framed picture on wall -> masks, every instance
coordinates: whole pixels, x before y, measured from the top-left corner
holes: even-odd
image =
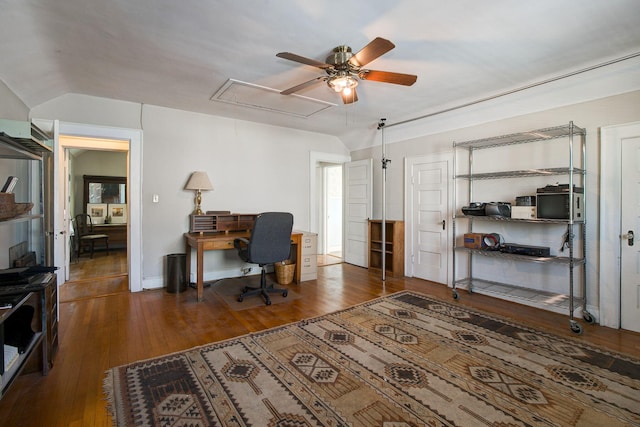
[[[111,223],[118,224],[127,223],[127,214],[126,210],[127,204],[108,204],[108,214],[111,220]]]
[[[106,216],[107,216],[107,204],[100,204],[88,203],[87,206],[87,213],[91,218],[93,224],[103,224]]]

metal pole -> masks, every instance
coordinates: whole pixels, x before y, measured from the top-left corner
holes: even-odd
[[[386,118],[381,118],[378,124],[378,130],[381,130],[382,162],[382,216],[381,220],[382,260],[382,281],[385,282],[386,278],[386,245],[387,247],[386,238],[386,174],[387,164],[392,160],[386,159],[384,135],[384,129]]]

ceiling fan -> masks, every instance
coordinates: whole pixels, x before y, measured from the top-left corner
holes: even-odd
[[[336,92],[340,93],[344,104],[349,104],[359,100],[355,89],[358,84],[359,80],[367,80],[411,86],[415,83],[418,77],[414,75],[365,69],[363,67],[395,47],[393,43],[383,38],[377,37],[354,55],[350,46],[343,45],[334,48],[332,54],[327,57],[325,63],[288,52],[280,52],[276,56],[281,58],[316,67],[324,70],[326,74],[279,92],[284,95],[292,94],[320,82],[325,82]]]

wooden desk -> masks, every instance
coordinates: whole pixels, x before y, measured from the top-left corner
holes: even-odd
[[[97,224],[93,226],[94,233],[99,234],[107,234],[109,237],[109,248],[126,248],[127,244],[127,224]]]
[[[204,273],[203,258],[204,251],[213,250],[223,250],[234,249],[234,238],[243,237],[248,239],[250,236],[250,231],[241,231],[239,232],[194,233],[184,233],[185,239],[186,265],[186,279],[188,284],[190,282],[192,249],[196,249],[196,278],[197,298],[198,302],[203,301],[203,290],[204,286],[203,273]],[[294,232],[291,236],[292,245],[295,245],[295,251],[292,251],[292,259],[296,264],[294,279],[296,283],[300,283],[300,270],[297,260],[301,259],[301,255],[302,245],[301,246],[302,233]]]

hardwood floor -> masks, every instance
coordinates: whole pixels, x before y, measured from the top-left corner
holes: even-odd
[[[69,270],[70,281],[83,281],[89,279],[127,274],[127,253],[126,249],[111,249],[108,256],[105,251],[96,251],[91,259],[88,254],[84,254],[70,263]]]
[[[321,254],[317,255],[317,266],[320,267],[328,265],[336,264],[344,262],[341,256],[341,255],[328,254]]]
[[[318,280],[290,286],[302,295],[301,299],[234,312],[210,289],[205,289],[204,301],[197,304],[195,290],[191,289],[179,294],[171,294],[161,290],[146,291],[132,294],[113,285],[109,286],[109,281],[122,281],[122,277],[105,278],[103,293],[97,291],[101,284],[97,279],[91,285],[95,291],[78,294],[79,290],[60,288],[66,302],[60,302],[60,346],[53,368],[46,377],[36,373],[21,376],[0,402],[0,426],[112,426],[102,391],[104,372],[111,367],[161,355],[324,314],[404,289],[415,290],[452,302],[451,293],[446,286],[412,278],[388,278],[384,286],[379,278],[365,269],[342,263],[318,268]],[[593,343],[640,357],[640,334],[606,328],[595,325],[585,325],[584,335],[576,336],[570,332],[567,317],[475,294],[471,295],[462,292],[458,304],[466,305],[504,316],[540,329],[581,341]]]
[[[80,259],[75,262],[70,264],[69,280],[65,285],[60,288],[59,297],[61,303],[81,299],[99,297],[110,295],[116,293],[128,291],[128,285],[127,250],[111,250],[109,256],[104,252],[96,252],[93,259],[83,255]]]

